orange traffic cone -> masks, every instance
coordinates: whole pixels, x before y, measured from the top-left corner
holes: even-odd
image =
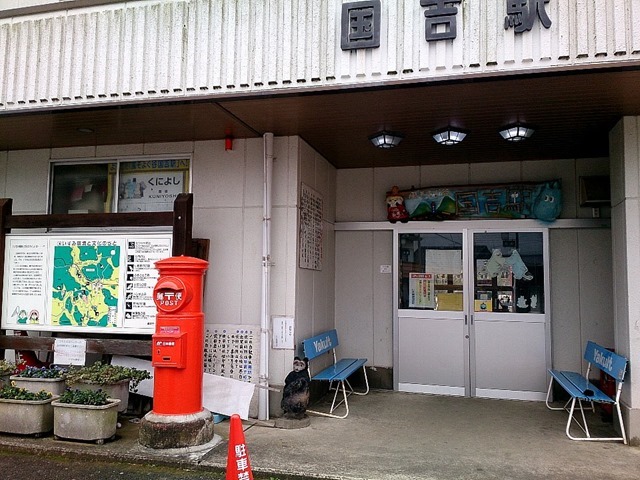
[[[245,441],[241,420],[239,414],[233,414],[230,419],[230,426],[226,475],[226,480],[253,480],[249,456]]]

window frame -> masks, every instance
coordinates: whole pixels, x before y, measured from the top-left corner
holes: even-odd
[[[49,163],[47,201],[47,210],[49,214],[54,213],[55,196],[60,187],[56,187],[56,166],[73,166],[77,167],[86,166],[115,164],[115,170],[111,187],[108,186],[111,172],[107,171],[106,183],[107,183],[106,199],[111,198],[110,208],[102,208],[102,213],[120,213],[124,211],[136,211],[131,209],[123,209],[121,205],[121,180],[124,175],[129,175],[137,169],[126,170],[127,164],[142,163],[148,163],[152,166],[138,169],[143,176],[153,172],[170,172],[183,171],[183,179],[186,184],[179,193],[192,193],[192,177],[193,159],[191,154],[166,154],[168,155],[128,156],[70,159],[52,159]],[[162,161],[185,162],[186,166],[182,165],[170,166],[154,169],[153,166],[154,162],[164,162]],[[171,211],[173,207],[173,199],[168,208],[142,211]],[[69,207],[66,212],[55,211],[55,213],[73,213]],[[81,184],[74,187],[80,188]]]

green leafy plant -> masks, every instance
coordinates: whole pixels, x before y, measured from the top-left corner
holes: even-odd
[[[61,403],[70,404],[89,405],[102,406],[110,403],[106,392],[100,389],[95,391],[90,390],[66,389],[61,395],[58,401]]]
[[[2,376],[11,375],[15,373],[19,367],[20,364],[15,364],[17,363],[7,361],[3,359],[4,360],[0,360],[0,376]]]
[[[88,383],[102,385],[111,385],[126,380],[130,381],[131,391],[136,392],[139,384],[142,380],[150,379],[151,375],[148,371],[124,366],[104,364],[101,362],[96,362],[95,364],[88,366],[76,368],[72,368],[67,372],[66,381],[69,386],[75,383]]]
[[[24,388],[20,388],[13,385],[8,385],[0,389],[0,398],[4,399],[23,400],[35,401],[46,400],[52,398],[52,393],[42,390],[39,392],[32,392]]]
[[[62,367],[57,366],[45,367],[41,367],[27,366],[24,370],[18,371],[15,376],[23,378],[35,378],[50,379],[65,378],[66,372],[67,374],[67,369]]]

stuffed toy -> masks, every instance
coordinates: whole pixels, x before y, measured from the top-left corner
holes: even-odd
[[[293,370],[286,376],[281,405],[285,418],[294,419],[301,419],[306,417],[306,410],[309,403],[309,391],[310,377],[308,367],[308,358],[302,359],[296,356],[293,363]]]
[[[559,180],[552,182],[548,182],[541,186],[535,195],[533,200],[532,211],[534,217],[546,222],[552,222],[559,216],[562,210],[562,197]]]
[[[399,221],[406,223],[409,217],[409,215],[405,207],[403,196],[400,194],[397,186],[393,186],[391,192],[389,192],[386,198],[387,210],[387,219],[392,223]]]

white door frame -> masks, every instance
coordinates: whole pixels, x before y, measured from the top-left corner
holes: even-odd
[[[548,369],[551,365],[551,346],[550,303],[551,293],[549,265],[549,241],[548,228],[539,222],[527,220],[515,221],[493,220],[469,222],[427,222],[393,225],[393,269],[394,273],[393,292],[393,354],[394,364],[393,375],[394,389],[399,390],[400,365],[399,330],[399,290],[398,277],[399,255],[399,233],[433,233],[440,232],[463,234],[463,249],[465,250],[463,270],[465,282],[470,282],[470,272],[474,270],[471,264],[473,260],[473,233],[496,232],[541,232],[543,236],[544,280],[544,310],[545,364]],[[476,378],[475,363],[470,360],[475,357],[474,323],[476,319],[480,320],[488,314],[478,314],[473,311],[473,289],[466,285],[463,308],[464,308],[466,336],[464,345],[465,389],[443,387],[440,391],[426,390],[416,387],[416,392],[456,395],[471,395],[501,398],[515,398],[527,400],[545,400],[533,391],[530,395],[502,390],[497,394],[488,390],[476,392]],[[515,318],[532,314],[517,314],[502,314]],[[447,312],[441,312],[443,317],[447,317]],[[415,316],[420,317],[419,310]],[[406,390],[405,384],[402,390]]]

